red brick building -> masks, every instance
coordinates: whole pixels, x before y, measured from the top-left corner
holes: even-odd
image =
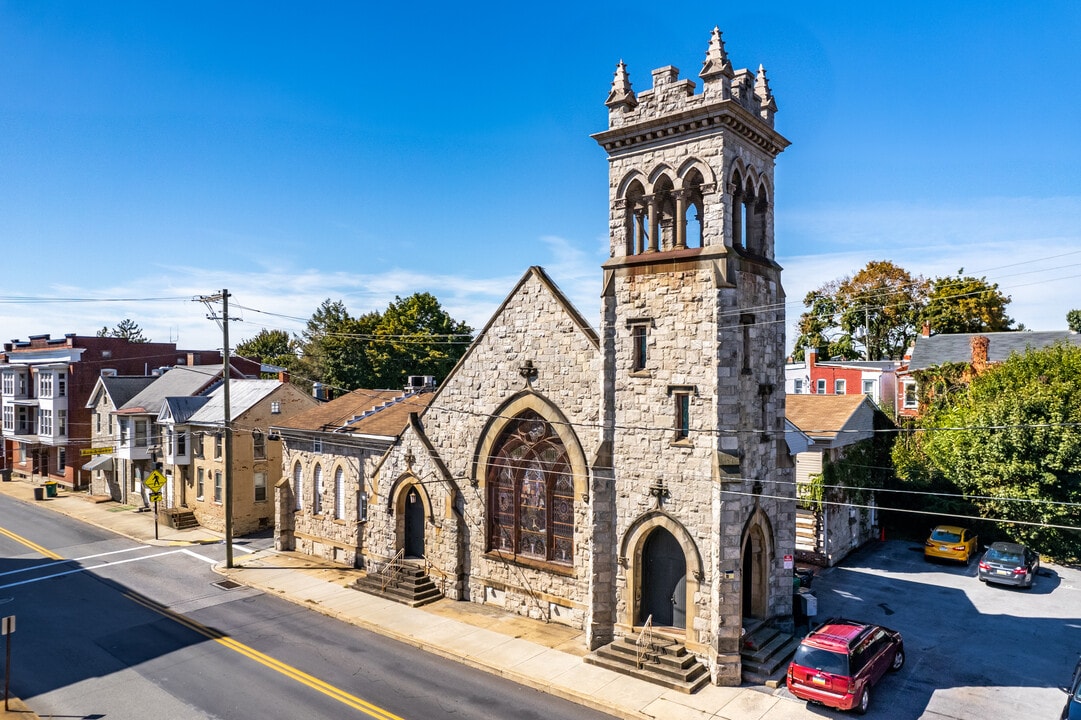
[[[81,451],[91,445],[91,411],[85,406],[97,380],[102,374],[151,375],[161,368],[177,365],[204,365],[221,364],[221,352],[177,350],[175,343],[131,342],[127,339],[70,334],[54,339],[47,334],[4,343],[0,359],[0,401],[2,405],[3,467],[23,475],[56,481],[73,489],[85,487],[90,473],[83,473]],[[259,365],[252,363],[257,374]]]

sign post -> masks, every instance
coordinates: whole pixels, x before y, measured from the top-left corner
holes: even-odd
[[[162,500],[162,494],[160,491],[167,481],[164,475],[159,470],[153,470],[143,481],[144,486],[150,490],[149,499],[154,502],[154,517],[155,539],[159,539],[158,514],[158,502]]]
[[[5,682],[4,687],[4,711],[8,712],[10,678],[11,674],[11,640],[12,636],[15,631],[15,615],[10,615],[3,618],[0,624],[0,631],[6,638]]]

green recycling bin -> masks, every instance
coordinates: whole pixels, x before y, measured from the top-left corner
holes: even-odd
[[[44,484],[47,497],[57,497],[57,489],[58,483],[54,482],[46,482]]]

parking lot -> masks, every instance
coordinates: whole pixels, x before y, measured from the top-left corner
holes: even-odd
[[[885,625],[903,632],[908,663],[897,675],[889,674],[873,689],[869,717],[894,720],[963,718],[967,720],[1058,718],[1065,701],[1065,686],[1081,652],[1081,570],[1046,563],[1031,590],[983,584],[976,579],[977,559],[966,565],[924,561],[921,542],[891,541],[872,543],[846,558],[839,566],[820,572],[811,589],[818,599],[818,620],[839,616]],[[847,716],[825,708],[814,709],[825,718]]]

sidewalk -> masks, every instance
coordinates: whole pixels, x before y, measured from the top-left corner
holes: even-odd
[[[709,685],[691,696],[582,662],[587,653],[581,631],[555,623],[547,623],[509,614],[491,606],[445,599],[421,608],[413,608],[347,588],[359,571],[332,562],[294,553],[265,550],[248,555],[234,555],[234,568],[216,567],[216,571],[232,580],[446,658],[619,717],[634,720],[799,720],[822,717],[801,703],[762,686],[724,687]],[[159,524],[157,541],[154,537],[154,520],[150,513],[140,513],[114,502],[94,502],[88,495],[60,492],[58,497],[35,502],[32,483],[16,480],[0,483],[1,493],[74,517],[149,544],[173,545],[218,542],[223,537],[201,528],[178,530]],[[0,706],[0,719],[38,720],[34,713],[3,713]]]

